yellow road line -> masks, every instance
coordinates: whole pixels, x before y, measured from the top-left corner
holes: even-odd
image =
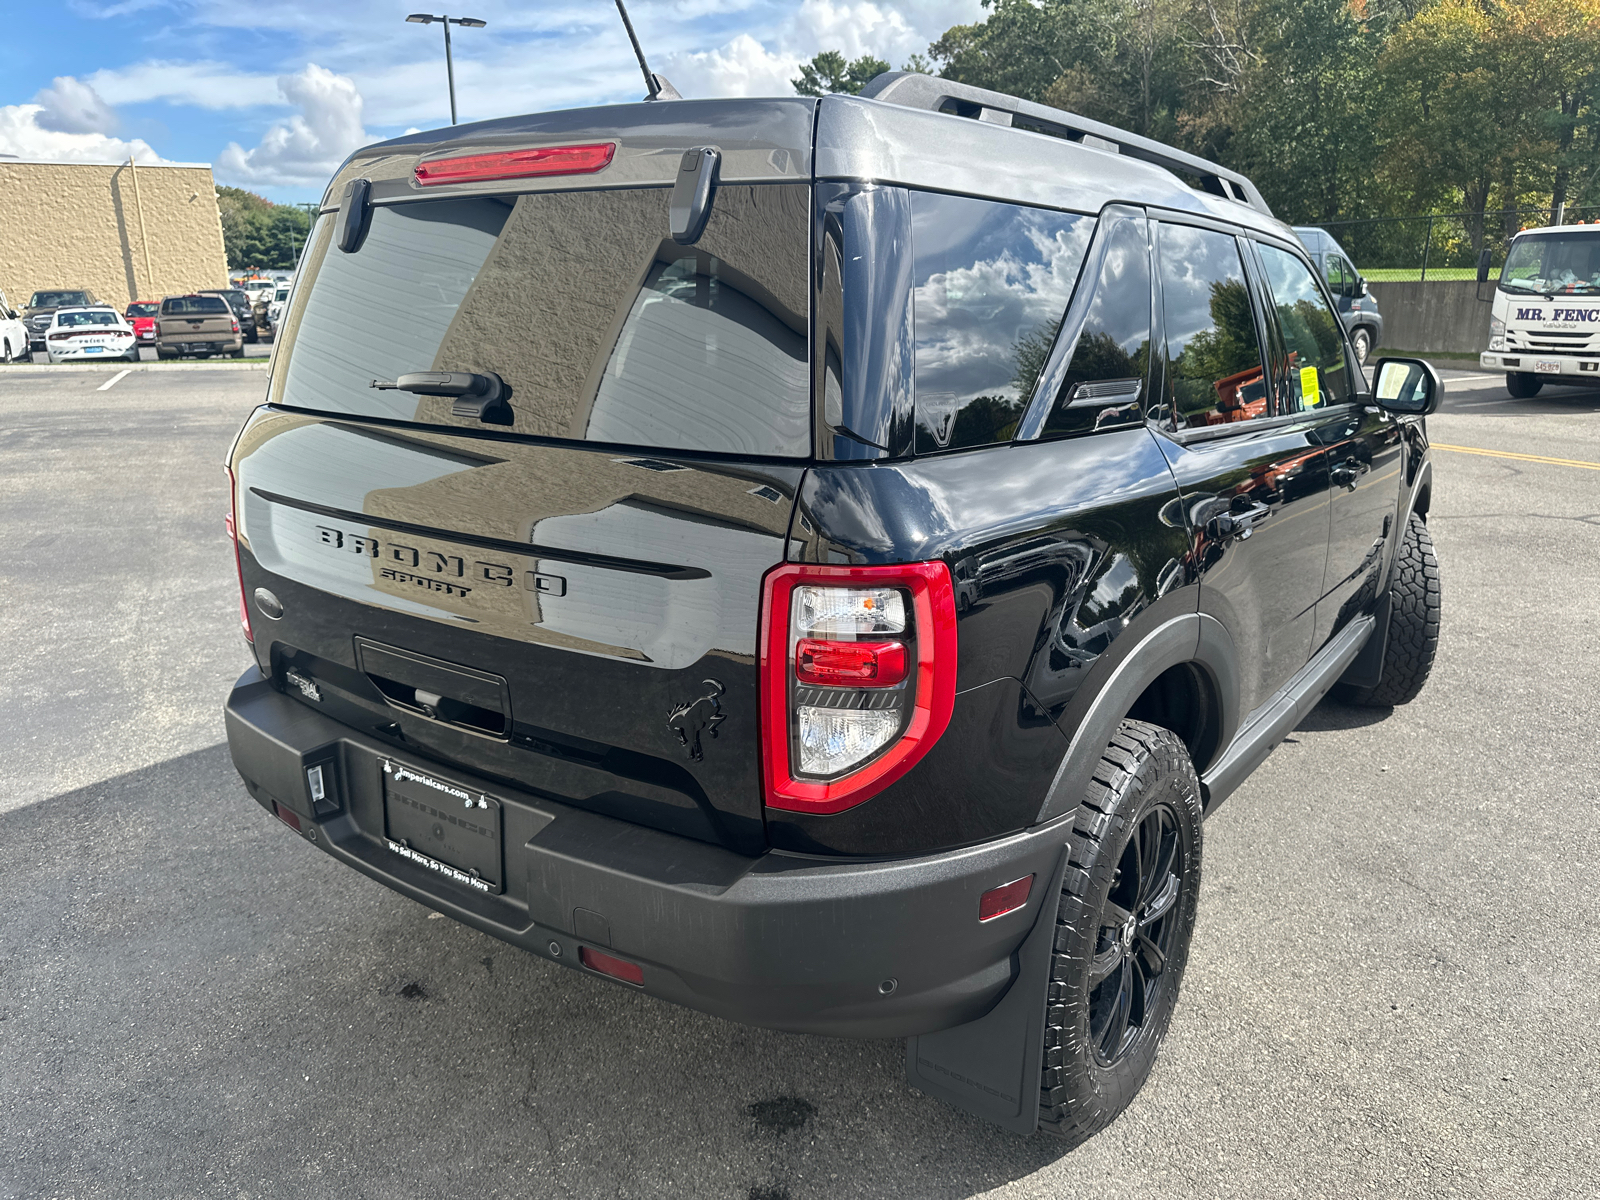
[[[1600,463],[1536,455],[1525,454],[1430,442],[1430,448],[1486,456],[1595,470],[1600,470]]]

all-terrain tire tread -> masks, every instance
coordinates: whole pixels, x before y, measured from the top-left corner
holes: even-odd
[[[1124,720],[1094,769],[1069,837],[1069,866],[1059,905],[1046,1015],[1044,1067],[1041,1078],[1040,1128],[1076,1146],[1108,1125],[1120,1111],[1087,1101],[1066,1083],[1070,1012],[1066,1005],[1075,972],[1082,972],[1083,964],[1067,952],[1097,929],[1101,915],[1088,897],[1092,868],[1104,844],[1121,842],[1129,823],[1127,813],[1139,807],[1117,803],[1126,796],[1143,791],[1140,767],[1153,759],[1163,775],[1172,770],[1186,775],[1193,785],[1195,812],[1199,812],[1199,784],[1186,747],[1174,732],[1145,722]],[[1188,939],[1182,940],[1168,966],[1180,977],[1188,951]],[[1189,868],[1199,878],[1201,848],[1195,843]],[[1164,1026],[1157,1033],[1157,1041],[1165,1032]]]
[[[1423,519],[1413,514],[1398,552],[1391,595],[1388,639],[1379,683],[1371,688],[1340,688],[1339,698],[1354,704],[1381,707],[1401,706],[1416,698],[1427,681],[1435,660],[1440,630],[1441,598],[1440,572],[1431,537]]]

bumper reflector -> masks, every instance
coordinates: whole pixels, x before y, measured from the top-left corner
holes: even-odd
[[[979,922],[983,923],[1024,907],[1028,901],[1034,876],[1030,875],[989,890],[981,896],[979,907]]]
[[[278,818],[297,832],[303,832],[300,817],[293,811],[283,806],[277,802],[273,800],[273,811]]]
[[[643,967],[584,946],[579,951],[580,962],[589,969],[635,985],[643,985]]]

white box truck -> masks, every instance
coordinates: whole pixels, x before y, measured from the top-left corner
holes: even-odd
[[[1508,392],[1515,398],[1536,396],[1545,382],[1600,386],[1600,228],[1599,224],[1541,227],[1522,231],[1512,241],[1493,298],[1488,349],[1480,354],[1481,366],[1506,371]],[[1479,267],[1480,284],[1487,279],[1487,261]]]

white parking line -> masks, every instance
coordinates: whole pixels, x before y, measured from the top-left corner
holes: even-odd
[[[100,391],[105,391],[110,389],[118,382],[130,373],[129,369],[123,369],[109,379],[95,390]]]

